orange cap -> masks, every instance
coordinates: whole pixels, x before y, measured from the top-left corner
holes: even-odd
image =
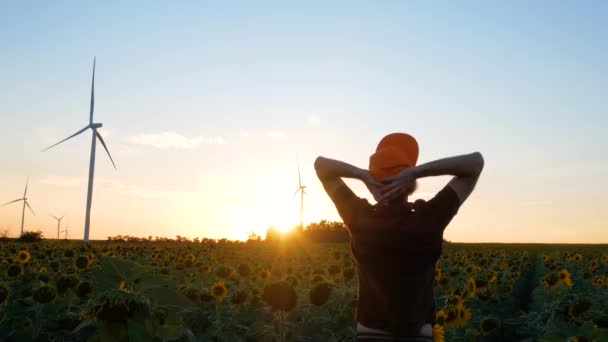
[[[419,151],[418,144],[413,136],[403,133],[393,133],[386,136],[380,141],[374,154],[370,156],[369,170],[372,175],[378,180],[395,175],[402,169],[415,166],[417,162]]]

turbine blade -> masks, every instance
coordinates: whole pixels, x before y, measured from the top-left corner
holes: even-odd
[[[23,198],[21,199],[19,199],[8,202],[0,206],[5,206],[9,204],[17,202],[23,200]]]
[[[52,215],[50,215],[51,217],[57,220],[59,220],[56,216]]]
[[[88,125],[87,126],[83,128],[77,132],[70,136],[51,146],[41,151],[42,152],[46,151],[53,147],[58,145],[82,133],[86,130],[92,126]]]
[[[26,198],[27,191],[29,182],[29,176],[26,181],[26,184],[24,193],[23,198]]]
[[[36,215],[32,208],[30,206],[28,202],[27,201],[26,199],[25,202],[24,200],[25,204],[31,212],[35,215]]]
[[[95,131],[98,138],[103,146],[109,157],[115,169],[117,169],[115,164],[106,145],[100,133],[96,131]]]
[[[93,73],[92,78],[91,94],[90,111],[90,126],[93,122],[94,102],[94,89],[95,71],[96,57],[94,57]]]
[[[295,195],[300,191],[300,188],[298,188],[294,193],[292,197],[292,198],[296,196]]]
[[[300,167],[299,162],[299,155],[297,156],[298,164],[298,172],[299,182],[299,186],[303,185],[301,183]]]

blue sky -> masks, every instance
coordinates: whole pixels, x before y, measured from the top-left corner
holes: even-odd
[[[222,4],[183,2],[176,4],[141,2],[95,4],[78,2],[43,3],[23,1],[0,4],[0,125],[0,203],[19,197],[28,174],[31,178],[31,203],[39,215],[26,217],[26,225],[52,235],[53,223],[47,213],[66,214],[75,239],[82,235],[90,139],[88,133],[42,154],[38,151],[86,125],[93,55],[97,57],[95,120],[105,124],[102,130],[119,170],[114,171],[106,157],[98,150],[91,236],[96,239],[116,234],[201,236],[243,238],[248,230],[263,232],[268,225],[286,226],[297,223],[299,202],[291,196],[297,185],[296,152],[300,155],[304,180],[310,187],[305,203],[306,221],[338,217],[311,168],[316,155],[342,159],[364,168],[379,138],[393,131],[408,131],[420,141],[422,161],[479,150],[485,155],[486,168],[476,191],[444,234],[453,241],[555,242],[608,242],[604,194],[608,191],[606,149],[608,52],[605,2],[457,2],[309,2],[300,5],[281,2],[226,2]],[[0,228],[16,235],[20,222],[20,207],[0,207]],[[430,198],[449,178],[424,179],[418,197]],[[368,197],[360,183],[349,182],[361,196]]]

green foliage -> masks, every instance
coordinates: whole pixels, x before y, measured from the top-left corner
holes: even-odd
[[[224,240],[212,240],[156,242],[97,242],[85,243],[47,241],[31,244],[13,241],[0,246],[0,340],[51,341],[83,340],[92,341],[211,341],[215,340],[230,341],[310,341],[349,340],[354,336],[357,301],[357,272],[348,243],[312,243],[300,236],[292,240],[235,242]],[[446,246],[437,266],[435,289],[437,310],[448,311],[451,305],[462,305],[463,320],[445,323],[445,341],[564,341],[577,336],[599,341],[606,340],[608,329],[608,286],[595,280],[608,276],[608,256],[602,247],[586,246],[547,247],[531,245],[493,245],[452,243]],[[551,272],[569,272],[560,283],[547,289],[544,282]],[[214,298],[210,287],[220,281],[226,289],[225,296]],[[470,281],[480,286],[466,295]],[[280,288],[265,287],[272,284],[281,284]]]

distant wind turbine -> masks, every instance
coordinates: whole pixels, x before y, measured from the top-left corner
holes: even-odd
[[[29,177],[26,181],[25,191],[24,192],[23,197],[4,204],[1,206],[5,206],[9,204],[21,201],[23,201],[22,217],[21,226],[21,232],[20,236],[23,235],[24,225],[25,208],[27,207],[35,216],[35,213],[31,207],[30,206],[27,200],[27,192],[29,181]]]
[[[53,215],[49,215],[52,217],[56,220],[57,220],[57,239],[59,239],[60,231],[60,225],[61,221],[63,218],[63,216],[58,218],[59,217],[57,217]]]
[[[68,230],[68,226],[66,223],[66,229],[61,232],[65,232],[65,237],[63,238],[67,240]]]
[[[89,239],[90,217],[92,201],[94,174],[95,162],[96,142],[98,138],[104,148],[110,159],[115,169],[117,168],[101,135],[97,130],[97,129],[102,127],[102,123],[93,123],[94,101],[94,91],[95,69],[95,64],[96,60],[94,57],[93,74],[92,79],[90,108],[89,124],[80,130],[68,137],[42,151],[43,152],[84,132],[88,129],[91,129],[92,133],[92,139],[90,157],[87,199],[84,233],[84,241],[88,243]]]
[[[304,195],[306,194],[305,190],[306,186],[303,186],[301,180],[300,168],[299,163],[299,155],[298,158],[298,171],[299,185],[297,189],[292,197],[296,197],[294,196],[299,192],[301,193],[301,197],[300,216],[300,224],[299,226],[302,231],[303,227],[303,209]]]

